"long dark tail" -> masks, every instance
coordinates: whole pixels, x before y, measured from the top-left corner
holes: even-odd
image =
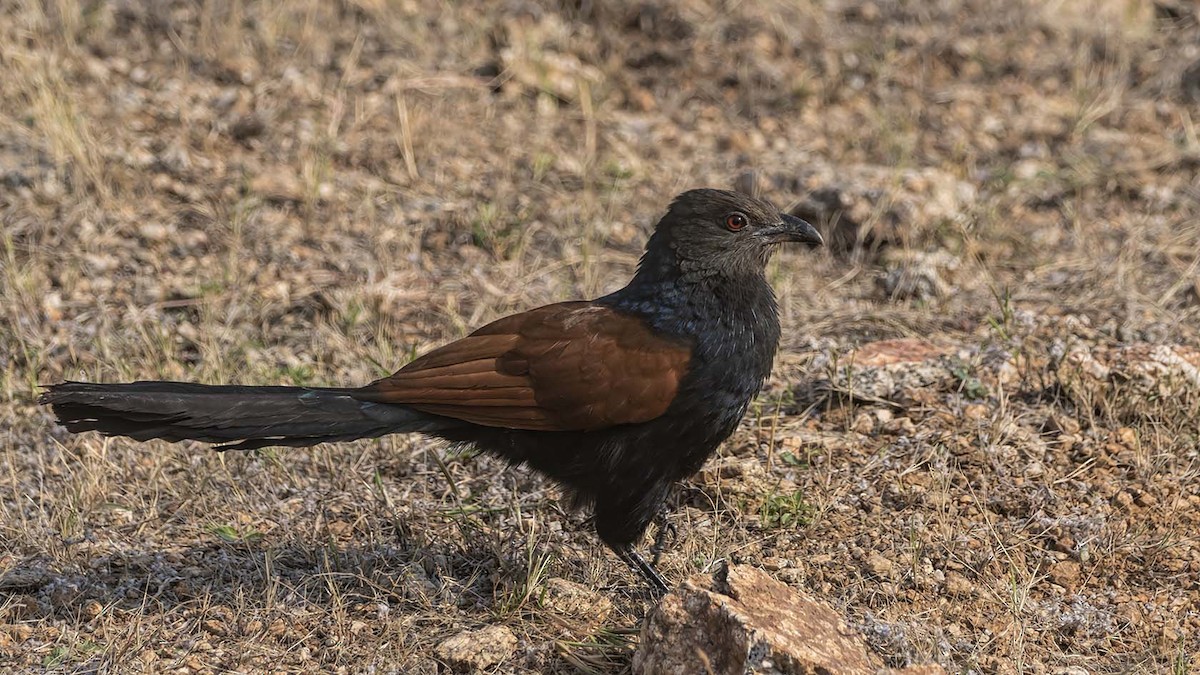
[[[449,421],[402,406],[355,400],[352,389],[271,386],[209,385],[160,381],[143,381],[119,384],[68,382],[48,386],[39,403],[51,405],[59,422],[72,432],[98,431],[106,435],[127,436],[138,440],[161,439],[173,442],[188,439],[224,444],[217,449],[250,449],[268,446],[309,446],[317,443],[375,437],[398,432],[436,431]]]

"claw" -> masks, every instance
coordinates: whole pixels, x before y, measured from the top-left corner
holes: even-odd
[[[614,552],[632,569],[640,575],[647,583],[654,599],[660,598],[670,590],[666,581],[657,570],[653,563],[648,562],[629,546],[614,547]]]
[[[657,520],[658,525],[658,529],[653,543],[649,550],[653,555],[651,563],[656,565],[660,562],[661,555],[669,546],[674,544],[678,539],[678,528],[672,523],[668,521],[664,517]]]
[[[669,520],[665,509],[659,511],[654,519],[657,529],[653,545],[648,549],[653,555],[651,563],[656,565],[660,562],[661,555],[669,546],[674,544],[678,539],[678,528]]]

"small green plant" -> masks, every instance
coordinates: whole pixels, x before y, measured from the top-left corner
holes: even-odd
[[[789,494],[774,492],[766,498],[760,507],[759,512],[760,520],[763,527],[768,529],[803,526],[809,524],[815,511],[814,507],[806,501],[802,492],[798,490]]]
[[[289,381],[296,386],[305,386],[312,382],[315,376],[313,369],[309,366],[305,365],[289,365],[281,368],[280,372],[285,381]]]
[[[61,645],[57,645],[42,659],[42,666],[46,668],[53,668],[58,666],[66,661],[70,654],[70,650],[66,647]]]
[[[541,182],[553,167],[557,157],[554,154],[546,152],[539,152],[534,155],[532,166],[532,178],[534,182]]]
[[[627,180],[634,176],[634,172],[630,169],[624,166],[618,161],[614,159],[606,162],[603,168],[603,173],[615,182]]]
[[[505,618],[518,615],[539,592],[548,576],[548,572],[552,561],[552,556],[539,547],[534,539],[530,538],[526,547],[526,557],[523,577],[498,599],[496,612],[498,617]]]
[[[225,292],[227,287],[223,280],[215,279],[208,279],[200,282],[195,290],[195,294],[199,297],[219,296]]]
[[[1183,644],[1181,644],[1177,647],[1177,651],[1172,661],[1172,668],[1171,673],[1179,675],[1185,675],[1191,672],[1196,672],[1191,667],[1200,660],[1189,656]]]
[[[1012,340],[1015,312],[1011,292],[1006,288],[1001,289],[993,288],[992,294],[998,305],[999,313],[988,317],[987,321],[989,325],[1001,340],[1006,342]]]
[[[801,469],[809,467],[810,464],[807,458],[802,458],[798,457],[793,453],[789,451],[786,451],[780,454],[780,459],[785,465]]]
[[[90,640],[85,640],[71,647],[66,645],[55,645],[51,650],[42,660],[43,668],[53,669],[61,666],[71,659],[86,659],[104,650],[103,645]]]
[[[959,382],[959,389],[965,397],[971,400],[980,400],[986,398],[989,392],[986,386],[976,377],[972,373],[972,369],[970,365],[964,362],[955,362],[951,368],[951,373]]]
[[[208,528],[209,532],[224,541],[230,543],[255,543],[262,540],[264,534],[256,530],[251,530],[243,532],[238,530],[235,526],[229,525],[213,525]]]
[[[519,213],[515,216],[506,216],[503,208],[495,202],[484,202],[477,207],[475,214],[471,221],[473,244],[491,253],[500,259],[507,259],[511,257],[519,242],[521,229],[520,224],[524,214]]]
[[[343,329],[347,332],[351,331],[366,320],[369,315],[367,308],[360,301],[351,299],[343,309],[340,316]]]

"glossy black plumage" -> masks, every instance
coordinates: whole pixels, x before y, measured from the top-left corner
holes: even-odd
[[[591,505],[598,537],[661,592],[666,583],[632,548],[658,513],[672,484],[694,473],[736,427],[770,371],[781,332],[775,298],[765,276],[765,264],[777,244],[790,241],[819,245],[822,239],[810,225],[750,196],[718,190],[692,190],[679,196],[655,228],[634,278],[622,289],[592,301],[552,305],[502,319],[418,359],[391,376],[360,388],[257,387],[156,382],[101,384],[69,382],[50,386],[42,398],[71,432],[94,430],[138,439],[201,440],[241,449],[277,445],[299,446],[395,433],[418,432],[473,446],[540,471],[566,487],[579,505]]]

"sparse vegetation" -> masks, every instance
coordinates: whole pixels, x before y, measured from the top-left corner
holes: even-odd
[[[740,185],[802,212],[840,244],[820,253],[782,252],[770,270],[786,328],[775,376],[736,436],[673,500],[680,537],[660,566],[676,582],[722,559],[755,564],[835,605],[891,664],[937,660],[956,672],[1190,672],[1200,669],[1200,357],[1200,161],[1194,76],[1200,32],[1195,6],[1170,0],[754,2],[679,1],[486,3],[360,0],[39,3],[17,0],[0,5],[0,664],[17,672],[442,671],[434,648],[444,637],[490,624],[507,626],[520,644],[487,673],[619,672],[627,668],[645,606],[636,580],[595,541],[551,485],[487,457],[446,451],[418,437],[246,453],[64,434],[35,403],[39,383],[68,379],[334,384],[369,382],[426,349],[511,311],[607,291],[626,281],[663,202],[685,187]],[[566,611],[545,600],[554,581],[576,581],[593,600]],[[896,359],[864,360],[854,347],[886,338]]]
[[[805,501],[803,492],[797,491],[790,494],[771,493],[763,502],[759,510],[760,521],[763,527],[769,529],[774,528],[801,527],[809,524],[812,515],[813,507]]]

